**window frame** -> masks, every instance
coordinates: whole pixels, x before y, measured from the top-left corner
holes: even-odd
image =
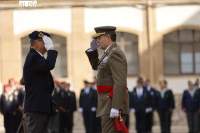
[[[128,78],[135,77],[136,77],[140,75],[140,59],[139,54],[140,56],[139,51],[139,35],[134,33],[123,31],[117,31],[116,35],[118,33],[123,33],[127,34],[125,33],[132,35],[130,36],[135,36],[137,38],[136,43],[138,44],[134,44],[132,45],[137,45],[137,49],[136,52],[137,50],[136,56],[137,54],[137,61],[138,59],[137,64],[137,71],[134,75],[133,73],[131,74],[128,73],[128,60],[127,63],[127,76]],[[117,39],[116,41],[117,44],[120,48],[118,41],[117,43]],[[126,52],[125,55],[126,57]]]
[[[198,43],[194,38],[195,36],[195,32],[200,32],[200,30],[192,29],[178,29],[163,35],[162,38],[163,55],[163,66],[164,64],[163,68],[164,72],[163,70],[164,75],[169,76],[185,76],[196,75],[200,75],[200,71],[199,73],[196,73],[196,64],[195,59],[196,61],[195,52],[195,44]],[[165,51],[166,53],[165,48],[165,44],[168,43],[173,43],[175,44],[174,42],[168,41],[165,40],[165,36],[169,35],[175,32],[176,32],[177,32],[178,36],[178,43],[177,41],[176,45],[178,45],[178,67],[179,71],[178,69],[178,74],[176,74],[166,73],[166,70]],[[192,54],[193,68],[191,73],[186,73],[182,72],[181,65],[181,50],[184,44],[185,44],[189,45],[188,44],[192,45]],[[192,42],[188,42],[184,43],[180,41],[180,32],[184,30],[191,30],[192,32],[193,41]],[[200,40],[199,42],[200,43]]]

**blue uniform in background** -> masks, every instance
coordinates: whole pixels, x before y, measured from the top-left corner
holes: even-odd
[[[167,89],[163,90],[163,91],[159,93],[158,102],[158,110],[160,121],[161,129],[161,133],[171,133],[171,121],[173,110],[175,107],[175,103],[174,96],[173,92],[169,89]]]
[[[189,133],[198,133],[199,121],[199,116],[198,118],[199,112],[198,112],[200,108],[199,106],[200,102],[200,91],[198,90],[192,89],[194,90],[186,90],[183,92],[182,101],[182,108],[185,112],[187,117],[187,121],[189,130]]]
[[[132,92],[130,94],[131,98],[129,99],[131,100],[130,103],[130,108],[135,110],[136,126],[137,133],[147,133],[147,119],[146,115],[150,112],[148,111],[147,110],[151,108],[151,97],[148,92],[146,88],[144,87],[139,88],[139,90],[136,86],[136,88],[134,88]]]

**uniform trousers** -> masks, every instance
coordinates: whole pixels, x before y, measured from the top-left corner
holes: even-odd
[[[198,126],[199,123],[198,112],[188,112],[186,113],[188,126],[189,130],[189,133],[198,133],[198,129],[199,125]]]
[[[151,113],[147,113],[146,116],[146,127],[147,125],[146,129],[147,127],[147,132],[150,133],[152,133],[153,121],[153,112],[149,112]]]
[[[27,127],[25,128],[27,128],[26,131],[27,129],[26,133],[47,133],[47,128],[49,120],[49,115],[44,113],[25,113],[25,122]]]
[[[114,127],[114,123],[112,117],[111,119],[109,115],[104,115],[102,116],[101,117],[101,121],[102,133],[119,133],[121,132],[117,132]],[[126,116],[123,116],[124,123],[126,120]]]
[[[161,128],[161,133],[171,133],[171,123],[172,111],[166,110],[161,110],[163,111],[159,111],[160,124]]]

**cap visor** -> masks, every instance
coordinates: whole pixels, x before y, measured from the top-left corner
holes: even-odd
[[[104,33],[97,33],[95,34],[91,37],[96,38],[101,37],[99,36],[106,34]]]

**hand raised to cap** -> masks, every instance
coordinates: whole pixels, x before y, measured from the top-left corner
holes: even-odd
[[[98,47],[98,45],[95,39],[93,39],[90,44],[90,48],[93,50],[96,50]]]
[[[49,50],[53,50],[54,48],[53,42],[51,38],[45,35],[42,37],[42,38],[44,42],[44,45],[47,51]]]

